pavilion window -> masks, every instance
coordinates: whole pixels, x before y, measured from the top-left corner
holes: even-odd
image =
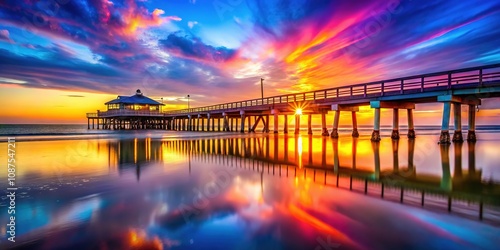
[[[108,110],[113,110],[120,109],[120,105],[118,104],[108,104]]]

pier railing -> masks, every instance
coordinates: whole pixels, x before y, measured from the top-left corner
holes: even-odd
[[[152,117],[150,116],[157,117],[162,117],[164,114],[158,111],[154,111],[134,110],[126,110],[120,109],[122,110],[117,110],[99,111],[96,113],[87,113],[87,118],[101,118],[117,116],[145,116]]]
[[[290,103],[301,101],[314,101],[318,103],[336,100],[362,99],[383,96],[443,90],[471,87],[481,87],[491,82],[495,82],[500,81],[500,64],[493,64],[484,66],[467,68],[405,77],[352,85],[348,86],[344,86],[307,92],[281,95],[240,101],[187,109],[168,111],[163,113],[168,115],[175,114],[197,113],[221,110],[226,110],[267,105]]]
[[[98,114],[96,113],[88,113],[86,114],[87,118],[97,118],[98,116]]]

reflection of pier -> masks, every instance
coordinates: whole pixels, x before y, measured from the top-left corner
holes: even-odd
[[[119,170],[135,167],[137,172],[137,179],[139,180],[140,176],[141,166],[145,166],[150,162],[154,162],[163,161],[162,157],[163,145],[161,141],[153,140],[150,138],[139,139],[135,138],[136,139],[125,139],[107,142],[108,146],[108,164],[112,166],[112,162],[117,165]]]
[[[463,142],[453,144],[455,162],[454,173],[452,178],[449,156],[450,145],[440,145],[442,176],[420,175],[416,173],[417,167],[414,163],[415,140],[409,140],[408,152],[399,152],[399,145],[397,141],[392,143],[393,168],[389,170],[381,170],[380,143],[371,143],[373,159],[372,166],[361,165],[357,156],[358,142],[356,138],[348,150],[352,152],[352,156],[348,159],[340,153],[338,140],[334,140],[322,137],[314,137],[322,141],[317,148],[318,143],[313,143],[313,137],[288,137],[269,136],[265,137],[205,139],[165,142],[165,150],[174,152],[178,154],[186,154],[189,148],[193,158],[198,160],[236,166],[269,173],[274,175],[301,176],[312,178],[315,182],[323,180],[324,184],[348,188],[352,190],[359,190],[367,194],[376,194],[385,199],[392,197],[403,203],[414,203],[423,206],[439,206],[451,210],[463,210],[463,206],[472,209],[483,219],[483,204],[500,205],[500,184],[488,184],[481,182],[481,171],[476,169],[474,143],[468,143],[468,169],[464,172],[461,151]],[[400,165],[399,158],[404,153],[407,157],[407,164]],[[310,141],[303,144],[301,140]],[[301,147],[308,144],[307,148]],[[331,143],[331,147],[326,146]]]

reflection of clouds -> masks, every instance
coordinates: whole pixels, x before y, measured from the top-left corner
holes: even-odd
[[[52,223],[52,226],[67,225],[72,223],[76,223],[89,220],[92,217],[93,213],[97,212],[100,208],[102,204],[101,198],[97,196],[98,197],[92,197],[88,199],[75,201],[71,206],[67,208],[55,215],[55,218]]]
[[[178,242],[165,239],[163,242],[157,236],[153,236],[153,237],[149,239],[147,235],[143,230],[135,229],[129,229],[128,233],[126,237],[128,238],[128,244],[123,244],[128,247],[130,248],[128,249],[152,249],[150,250],[159,249],[157,250],[163,249],[163,243],[167,244],[168,248],[169,247],[175,246],[179,244]]]

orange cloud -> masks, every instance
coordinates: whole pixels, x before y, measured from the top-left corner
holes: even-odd
[[[126,35],[135,35],[139,29],[146,29],[150,27],[155,27],[172,20],[177,21],[183,20],[179,17],[175,16],[168,16],[162,17],[163,14],[165,14],[165,11],[161,9],[156,9],[150,14],[146,9],[139,7],[132,1],[130,1],[130,6],[123,15],[123,19],[125,24],[122,31]]]

